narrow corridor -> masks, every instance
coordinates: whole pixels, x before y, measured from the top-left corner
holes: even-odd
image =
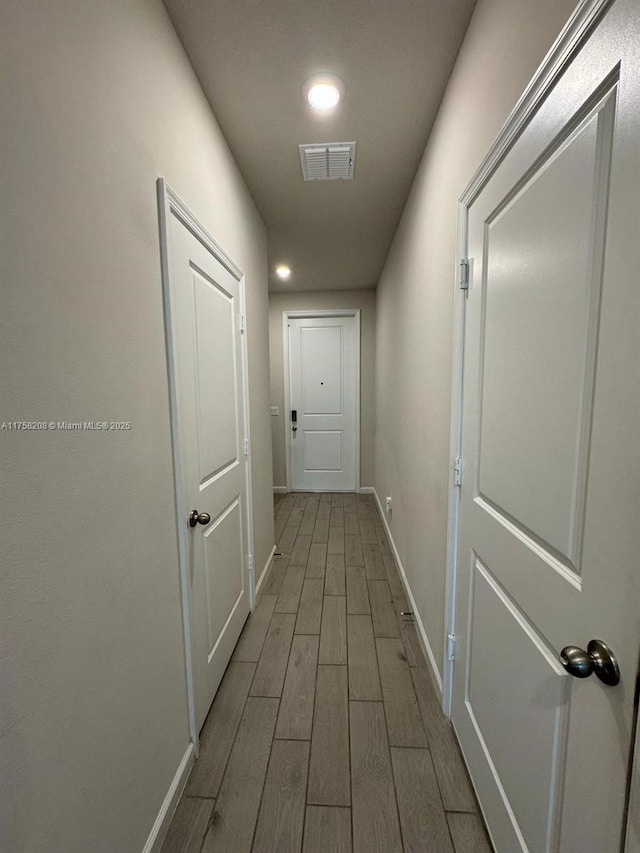
[[[489,853],[490,849],[452,730],[442,715],[412,620],[400,612],[409,610],[389,543],[372,495],[290,494],[275,498],[276,537],[279,553],[262,588],[257,607],[247,621],[201,735],[201,750],[161,853],[329,853],[402,853]]]

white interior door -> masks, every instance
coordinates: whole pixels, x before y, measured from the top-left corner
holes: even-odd
[[[181,478],[185,505],[184,537],[188,575],[196,725],[202,726],[250,609],[245,556],[247,552],[248,510],[244,448],[245,420],[243,407],[239,277],[226,269],[210,248],[171,210],[168,225],[170,308]],[[192,527],[187,516],[194,510],[199,518]]]
[[[457,567],[456,626],[458,641],[454,668],[453,719],[498,853],[561,851],[568,853],[613,853],[620,848],[640,635],[640,565],[637,548],[640,513],[640,285],[635,271],[640,217],[640,7],[636,0],[617,0],[469,208],[468,233],[471,272],[466,321],[463,417],[463,474]],[[558,654],[570,643],[585,648],[593,638],[605,641],[617,656],[622,676],[619,686],[607,686],[593,675],[581,681],[566,673]]]
[[[288,320],[289,348],[291,454],[292,489],[306,491],[353,491],[358,488],[359,374],[359,354],[356,316],[295,317]]]

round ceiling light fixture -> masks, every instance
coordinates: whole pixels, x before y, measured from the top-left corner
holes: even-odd
[[[338,103],[344,94],[345,87],[343,81],[335,75],[330,73],[320,73],[314,75],[307,80],[304,85],[304,93],[310,105],[316,110],[320,112],[326,112],[334,108]]]
[[[285,280],[289,279],[291,274],[291,268],[285,265],[280,265],[276,267],[276,273],[280,279]]]

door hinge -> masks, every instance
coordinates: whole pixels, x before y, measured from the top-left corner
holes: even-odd
[[[254,573],[254,557],[252,554],[248,554],[250,555],[247,555],[247,565],[248,571],[252,576]]]
[[[243,312],[239,316],[240,333],[244,333],[246,328],[246,316]]]
[[[250,443],[248,438],[244,438],[244,455],[247,456],[249,455]]]
[[[449,633],[447,636],[447,661],[454,661],[455,657],[456,635]]]
[[[459,266],[460,269],[459,286],[461,290],[468,291],[469,287],[469,259],[461,259]]]
[[[454,459],[454,464],[453,468],[454,474],[454,486],[462,486],[462,460],[459,456]]]

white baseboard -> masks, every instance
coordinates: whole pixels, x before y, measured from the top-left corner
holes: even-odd
[[[284,486],[273,486],[273,493],[276,494],[285,494],[289,493],[289,491],[288,487]]]
[[[442,680],[431,645],[428,638],[403,566],[393,536],[376,490],[372,488],[373,492],[394,556],[405,591],[414,616],[415,623],[418,629],[418,635],[422,648],[441,697],[443,687]]]
[[[172,781],[143,849],[142,853],[159,853],[166,836],[175,811],[187,781],[195,758],[194,743],[189,743]]]
[[[274,545],[264,567],[256,584],[255,591],[255,597],[257,595],[270,567],[273,560],[276,549],[276,545]]]
[[[370,486],[363,486],[359,488],[358,492],[361,494],[375,494],[375,488]]]

